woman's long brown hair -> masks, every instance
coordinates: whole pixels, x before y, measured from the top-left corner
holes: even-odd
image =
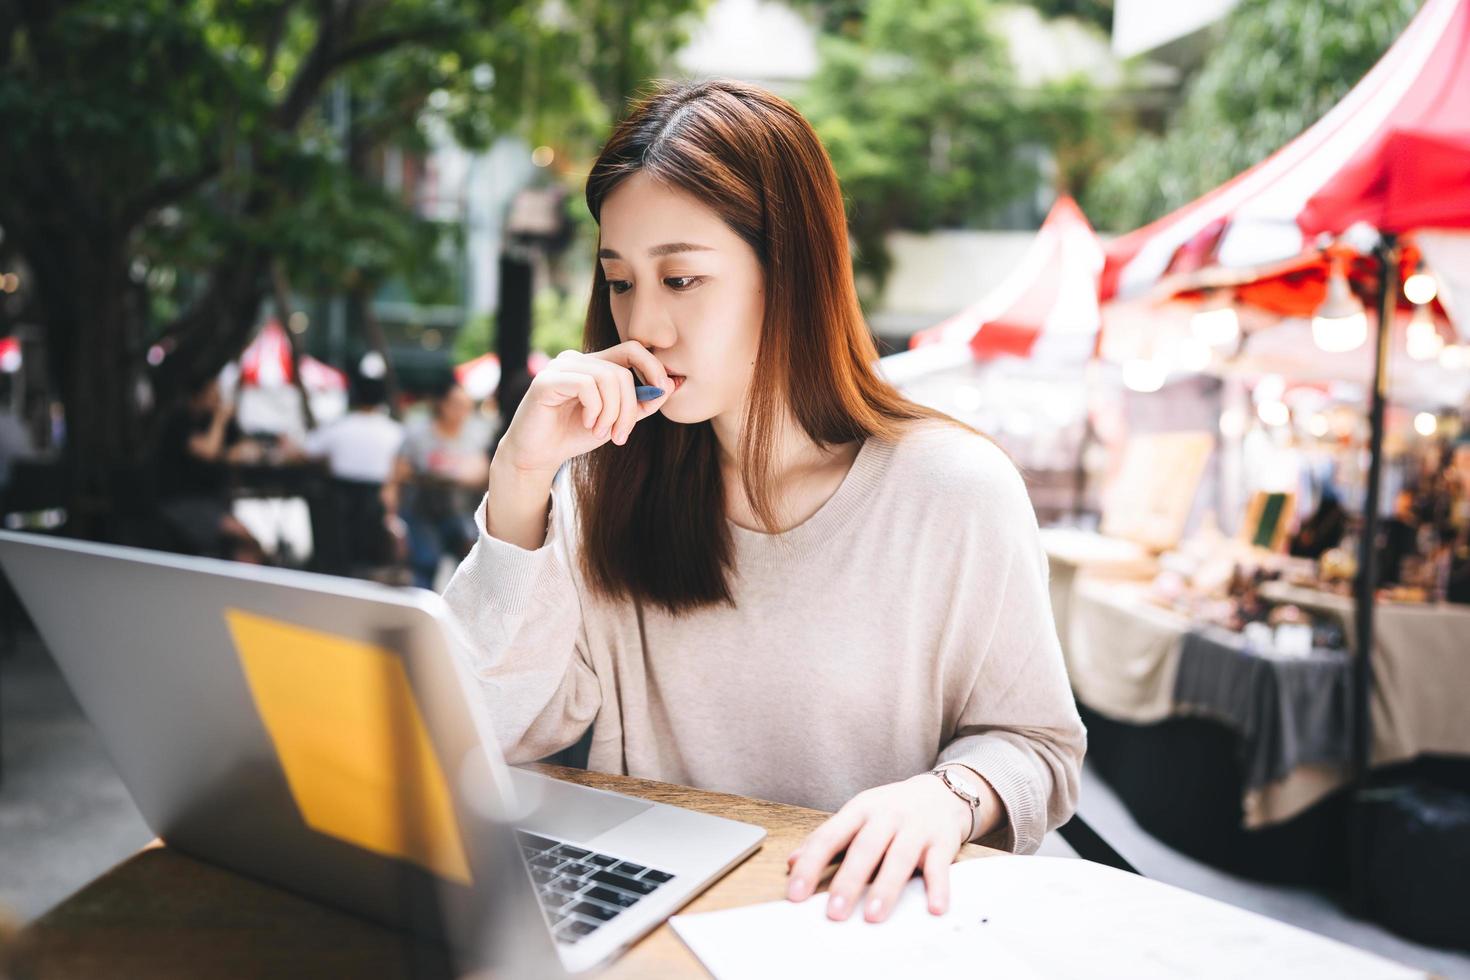
[[[763,271],[765,314],[742,437],[741,477],[752,512],[768,531],[777,532],[771,453],[781,413],[786,410],[813,441],[825,448],[871,437],[895,439],[906,424],[928,418],[961,425],[947,415],[908,400],[876,373],[877,350],[860,311],[852,276],[842,194],[829,158],[809,124],[791,104],[758,87],[730,80],[660,85],[617,126],[592,168],[585,191],[589,211],[598,222],[604,200],[622,181],[638,172],[690,194],[717,213],[756,253]],[[605,597],[649,601],[675,613],[734,600],[727,578],[735,561],[716,437],[710,423],[677,424],[657,414],[638,424],[623,448],[607,444],[574,462],[573,474],[582,543],[581,564],[590,587]],[[586,322],[584,351],[604,350],[619,343],[605,278],[598,264]]]

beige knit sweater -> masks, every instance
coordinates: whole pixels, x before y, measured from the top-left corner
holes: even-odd
[[[718,607],[675,618],[654,606],[600,600],[586,588],[577,565],[572,497],[565,470],[556,481],[546,544],[532,552],[488,536],[478,507],[480,537],[446,588],[445,598],[473,642],[470,654],[506,757],[513,763],[538,759],[570,745],[592,726],[589,767],[833,811],[860,791],[926,771],[941,761],[964,761],[988,779],[1007,808],[1008,824],[987,842],[1025,854],[1035,850],[1045,832],[1066,821],[1075,807],[1086,735],[1071,698],[1049,604],[1046,561],[1022,478],[993,444],[955,426],[923,421],[896,442],[867,439],[838,490],[806,522],[775,536],[731,525],[737,558],[736,608]]]

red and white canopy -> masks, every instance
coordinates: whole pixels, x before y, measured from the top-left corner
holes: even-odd
[[[1104,261],[1103,249],[1088,221],[1071,197],[1059,197],[1018,267],[1003,283],[977,302],[939,324],[915,335],[910,342],[911,349],[932,345],[968,345],[976,359],[1010,355],[1060,363],[1086,361],[1095,350],[1100,322],[1098,284]]]
[[[501,366],[497,355],[488,353],[457,365],[454,369],[456,381],[472,398],[478,401],[487,397],[496,391],[501,377]],[[533,351],[528,359],[528,370],[533,376],[550,361],[547,355],[539,351]]]
[[[1426,227],[1470,227],[1470,0],[1429,0],[1376,66],[1322,119],[1274,155],[1192,203],[1107,245],[1102,297],[1135,297],[1152,289],[1166,273],[1190,271],[1206,263],[1245,268],[1297,256],[1320,233],[1340,234],[1361,221],[1383,232],[1403,232]]]
[[[292,366],[290,341],[278,320],[273,319],[266,322],[255,339],[240,356],[241,384],[263,387],[275,387],[293,383],[295,377]],[[346,391],[348,378],[343,373],[308,355],[300,357],[302,384],[310,391]]]
[[[15,373],[22,367],[22,353],[19,340],[15,337],[0,338],[0,373]]]

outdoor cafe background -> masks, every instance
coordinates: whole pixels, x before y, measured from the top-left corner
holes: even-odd
[[[1132,234],[1101,242],[1071,200],[1060,199],[1014,275],[883,365],[910,392],[994,434],[1026,472],[1053,563],[1053,603],[1074,686],[1092,732],[1091,758],[1147,830],[1183,851],[1249,875],[1334,888],[1353,882],[1360,908],[1425,941],[1464,944],[1465,899],[1448,887],[1466,841],[1461,797],[1470,747],[1465,712],[1470,459],[1465,416],[1470,388],[1470,248],[1464,235],[1470,173],[1470,4],[1430,0],[1380,64],[1316,126],[1246,174]],[[294,348],[307,313],[278,300],[227,377],[248,430],[287,433],[328,420],[345,410],[347,377]],[[255,489],[241,485],[235,512],[296,562],[312,560],[309,513],[266,466]],[[536,366],[526,348],[461,360],[456,373],[476,397],[497,390],[501,364]],[[18,381],[25,349],[12,336],[0,340],[0,370]],[[1350,785],[1383,789],[1368,806]],[[527,240],[562,233],[530,222]],[[1431,813],[1443,835],[1423,830]]]
[[[1073,201],[1059,199],[1016,271],[1003,284],[948,320],[915,336],[913,350],[884,360],[884,371],[913,394],[994,434],[1025,470],[1042,523],[1073,526],[1047,532],[1058,625],[1077,695],[1093,730],[1092,757],[1150,832],[1192,854],[1260,876],[1339,886],[1358,860],[1359,900],[1422,930],[1425,919],[1392,902],[1393,876],[1376,875],[1380,895],[1364,895],[1366,843],[1348,841],[1349,779],[1367,780],[1369,738],[1374,769],[1410,762],[1441,764],[1430,783],[1460,785],[1470,734],[1454,692],[1470,686],[1465,653],[1470,469],[1464,413],[1470,388],[1470,249],[1463,234],[1470,139],[1470,7],[1455,0],[1433,0],[1365,80],[1311,130],[1236,180],[1135,233],[1101,244]],[[248,429],[301,435],[305,402],[317,423],[344,411],[346,376],[294,349],[291,332],[269,320],[227,374]],[[241,493],[235,511],[272,547],[311,560],[310,509],[271,486]],[[1385,558],[1363,515],[1382,517],[1396,542],[1380,602],[1350,595],[1366,554]],[[460,363],[455,374],[478,400],[498,388],[501,359],[492,353]],[[1374,678],[1353,670],[1366,608],[1374,617]],[[1335,536],[1328,547],[1300,540],[1315,519]],[[1376,310],[1386,298],[1391,314],[1380,360]],[[11,340],[0,361],[13,374],[22,352]],[[1186,766],[1140,767],[1139,758],[1172,758]],[[1386,406],[1372,404],[1381,377]],[[1362,705],[1372,691],[1372,726]]]

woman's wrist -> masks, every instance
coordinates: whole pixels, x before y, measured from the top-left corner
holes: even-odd
[[[970,840],[978,821],[978,815],[967,802],[951,792],[950,795],[958,811],[956,817],[960,831],[960,839],[962,844]]]
[[[914,777],[925,782],[939,791],[940,799],[948,802],[940,804],[950,816],[952,825],[958,829],[960,842],[968,841],[972,825],[972,811],[968,803],[951,789],[936,772],[932,770]]]
[[[968,778],[964,782],[965,789],[979,800],[978,805],[973,806],[936,772],[931,773],[950,794],[956,805],[962,809],[964,825],[961,830],[961,839],[966,842],[985,837],[997,830],[1004,821],[1004,806],[998,795],[987,779],[971,767],[962,763],[947,763],[938,768],[959,768]]]
[[[994,833],[1003,826],[1006,820],[1006,813],[1003,802],[988,781],[981,777],[985,791],[982,795],[982,801],[976,815],[976,830],[975,839],[985,838]]]
[[[545,543],[546,526],[550,505],[551,490],[555,475],[523,470],[503,461],[498,454],[490,466],[484,518],[486,531],[490,536],[528,550],[536,550]]]

